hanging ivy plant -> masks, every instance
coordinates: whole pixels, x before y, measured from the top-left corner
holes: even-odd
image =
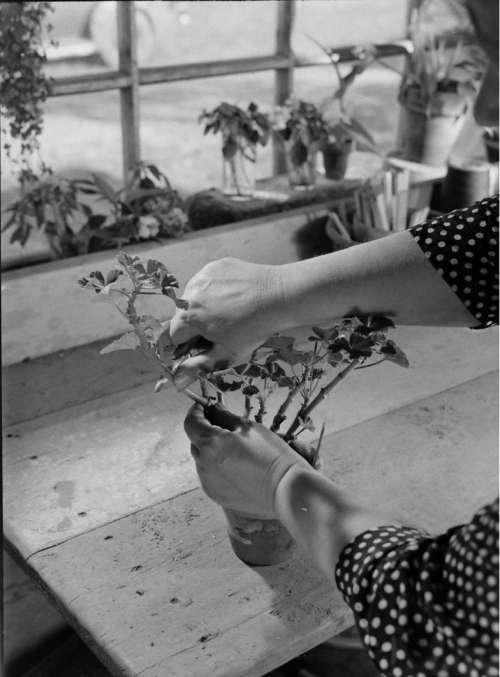
[[[50,91],[50,82],[44,73],[43,67],[47,60],[42,41],[42,25],[50,31],[51,27],[46,21],[48,12],[53,10],[51,2],[1,2],[0,7],[0,107],[2,118],[2,141],[7,157],[17,169],[18,177],[22,187],[26,184],[35,181],[38,175],[51,172],[41,158],[39,140],[43,123],[43,105]]]

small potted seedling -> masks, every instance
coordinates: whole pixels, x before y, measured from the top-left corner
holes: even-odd
[[[324,52],[330,61],[336,73],[338,80],[338,87],[331,96],[327,97],[320,106],[327,128],[327,136],[321,146],[325,170],[325,176],[333,180],[343,179],[347,170],[349,155],[356,146],[360,150],[365,150],[378,154],[379,152],[372,136],[356,116],[350,112],[346,99],[346,95],[356,79],[360,75],[372,64],[375,58],[376,52],[372,47],[356,47],[352,51],[356,61],[349,69],[347,73],[343,74],[340,66],[338,52],[333,48],[326,48],[309,35],[308,37]]]
[[[239,395],[243,416],[268,426],[316,469],[320,468],[319,454],[323,430],[315,447],[297,439],[305,430],[314,431],[316,424],[313,417],[319,404],[355,370],[388,361],[403,367],[409,366],[406,356],[386,334],[395,326],[390,319],[382,316],[346,318],[330,327],[313,326],[307,345],[298,345],[293,337],[277,335],[270,338],[252,353],[247,362],[209,374],[199,373],[199,393],[192,389],[181,391],[204,407],[209,418],[210,408],[229,393]],[[97,271],[78,281],[81,286],[96,293],[95,300],[114,304],[131,325],[133,329],[103,349],[101,354],[124,349],[140,352],[158,366],[158,377],[154,392],[160,391],[167,382],[172,380],[175,370],[186,357],[206,348],[206,342],[198,337],[180,346],[171,345],[169,330],[170,321],[161,321],[150,315],[141,315],[136,305],[141,296],[154,294],[170,298],[180,308],[188,308],[187,303],[176,296],[177,280],[163,264],[157,261],[120,253],[107,274]],[[231,544],[236,555],[245,562],[256,565],[276,564],[289,558],[295,542],[278,520],[261,519],[231,510],[225,510]],[[235,407],[236,401],[232,396],[230,406]]]
[[[265,146],[269,139],[271,127],[268,116],[260,111],[255,103],[251,102],[246,110],[238,106],[224,102],[211,111],[203,110],[198,122],[205,122],[204,135],[210,132],[222,134],[223,177],[223,194],[236,199],[247,199],[253,196],[255,188],[255,169],[257,158],[257,144]]]
[[[309,190],[314,188],[316,179],[316,167],[317,155],[322,144],[326,141],[328,134],[327,126],[320,111],[313,103],[291,98],[282,106],[275,107],[273,125],[277,140],[283,144],[289,182],[291,190]]]

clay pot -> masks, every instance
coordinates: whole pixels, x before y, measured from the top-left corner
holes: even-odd
[[[267,566],[279,564],[289,559],[292,555],[296,545],[294,540],[279,520],[275,519],[261,519],[251,515],[224,508],[227,524],[228,535],[233,551],[238,558],[247,564],[255,566]],[[308,456],[313,449],[307,445],[299,445],[294,448],[310,462]],[[318,457],[313,467],[320,472],[322,468],[322,462]]]

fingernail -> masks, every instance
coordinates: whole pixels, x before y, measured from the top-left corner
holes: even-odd
[[[174,383],[175,387],[179,390],[182,390],[190,385],[191,381],[191,380],[188,375],[184,373],[185,374],[180,374],[175,376],[174,379]]]

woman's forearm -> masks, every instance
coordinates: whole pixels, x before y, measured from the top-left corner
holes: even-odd
[[[334,581],[337,561],[344,547],[358,535],[373,527],[388,525],[400,526],[394,517],[383,514],[364,505],[349,493],[314,470],[305,470],[301,467],[292,467],[279,483],[275,493],[274,506],[277,516],[302,549],[316,565],[330,580]]]
[[[282,299],[279,314],[281,325],[280,330],[300,325],[323,322],[353,314],[382,314],[395,319],[396,324],[434,326],[478,326],[478,322],[462,303],[424,255],[410,233],[402,232],[384,238],[327,255],[277,267],[276,271]]]

